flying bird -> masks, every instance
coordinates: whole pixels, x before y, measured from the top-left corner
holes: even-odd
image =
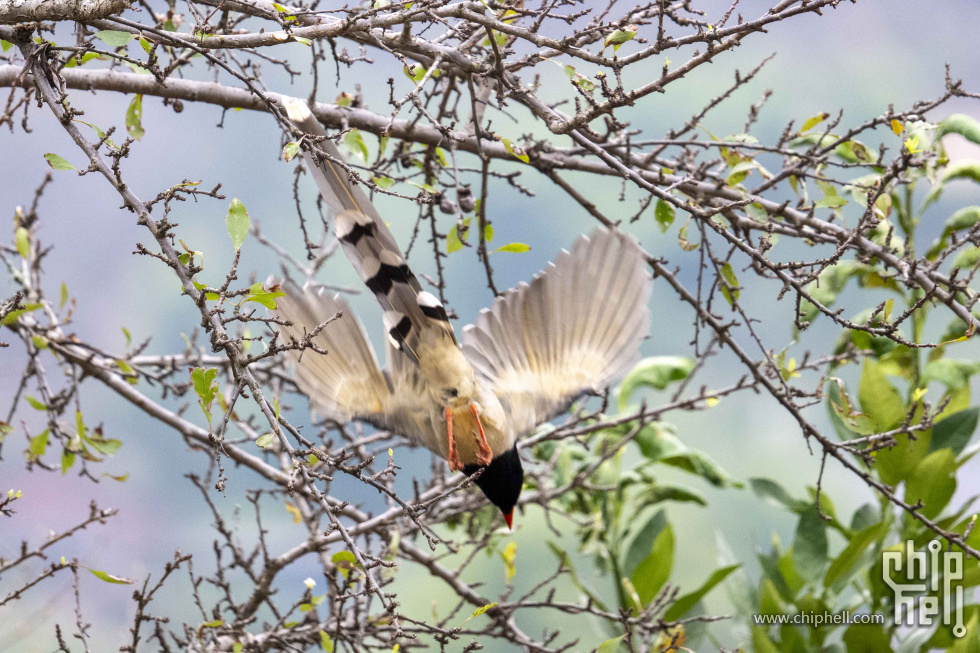
[[[343,157],[304,102],[295,99],[284,102],[289,119],[331,158],[324,158],[304,150],[303,155],[324,201],[335,215],[335,234],[358,274],[380,303],[387,337],[387,367],[382,370],[361,325],[343,299],[309,284],[278,299],[278,314],[292,325],[280,327],[285,337],[299,339],[340,311],[343,317],[326,325],[312,341],[328,353],[294,352],[296,382],[317,412],[341,423],[356,419],[410,438],[448,461],[449,469],[471,475],[482,469],[475,481],[489,500],[500,509],[509,528],[523,484],[524,473],[517,447],[518,438],[566,410],[582,394],[601,392],[639,359],[639,345],[649,332],[652,279],[637,241],[615,230],[598,230],[589,237],[582,236],[530,282],[500,295],[458,339],[440,300],[422,288],[374,205],[338,162]]]

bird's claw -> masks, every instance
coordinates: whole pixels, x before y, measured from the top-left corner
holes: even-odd
[[[493,456],[492,451],[486,438],[477,407],[474,403],[470,403],[470,410],[475,419],[479,432],[478,444],[479,448],[477,455],[477,464],[481,466],[487,466],[492,462]]]
[[[454,472],[463,470],[463,465],[460,458],[453,431],[453,412],[450,407],[445,407],[445,416],[448,434],[449,454],[448,459],[450,470]]]

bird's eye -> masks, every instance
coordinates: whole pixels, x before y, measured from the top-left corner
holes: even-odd
[[[458,397],[458,390],[454,388],[450,388],[445,391],[446,395],[449,397],[454,398]]]

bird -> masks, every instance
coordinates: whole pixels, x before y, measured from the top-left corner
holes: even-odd
[[[513,529],[513,514],[525,480],[518,439],[567,410],[575,400],[589,394],[599,394],[631,368],[650,329],[652,280],[645,255],[635,239],[613,228],[598,229],[589,236],[582,236],[530,281],[501,294],[457,337],[442,301],[421,286],[376,208],[343,166],[341,153],[304,101],[292,98],[283,101],[287,117],[326,156],[303,147],[303,156],[321,196],[334,215],[334,233],[360,278],[380,303],[386,336],[387,367],[381,368],[361,324],[341,297],[309,282],[278,299],[277,315],[285,341],[297,342],[339,312],[342,317],[327,324],[310,340],[323,354],[301,348],[291,350],[297,387],[308,397],[314,412],[343,424],[356,419],[411,439],[447,461],[450,470],[472,476],[488,500],[499,508],[508,527]]]

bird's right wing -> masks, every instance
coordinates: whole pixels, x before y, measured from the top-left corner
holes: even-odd
[[[582,393],[602,391],[634,363],[650,325],[649,299],[653,283],[640,247],[631,237],[615,231],[600,230],[576,240],[570,252],[564,251],[530,284],[523,284],[498,297],[491,308],[483,310],[476,324],[463,329],[462,350],[472,365],[487,381],[504,406],[514,431],[520,435],[556,416]]]
[[[300,340],[313,330],[339,313],[341,317],[328,323],[311,341],[327,354],[322,354],[311,349],[289,352],[295,363],[295,380],[300,389],[308,396],[314,409],[324,416],[342,423],[356,418],[424,443],[428,410],[419,404],[411,374],[403,370],[390,382],[379,368],[375,354],[365,335],[361,325],[343,299],[308,284],[304,289],[289,288],[285,296],[277,300],[277,315],[293,324],[279,327],[287,345],[290,337]]]

